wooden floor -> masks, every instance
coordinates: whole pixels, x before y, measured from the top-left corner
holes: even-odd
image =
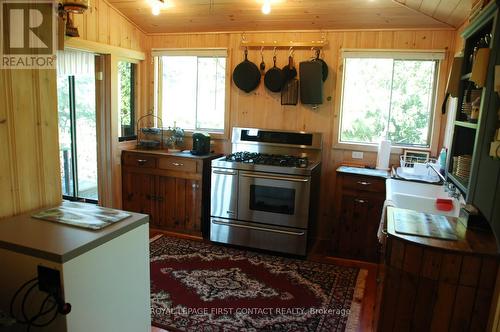
[[[362,269],[366,269],[368,272],[361,312],[360,323],[358,329],[359,332],[364,332],[375,331],[375,309],[377,297],[377,284],[378,266],[377,264],[360,261],[351,260],[328,256],[326,253],[326,246],[321,243],[317,243],[312,249],[307,258],[308,260],[323,263],[333,264],[342,266],[355,267]],[[161,234],[202,241],[206,241],[205,240],[195,237],[151,229],[150,232],[150,238]],[[152,332],[167,332],[166,330],[152,326],[151,329]]]

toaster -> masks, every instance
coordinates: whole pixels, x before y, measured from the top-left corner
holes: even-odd
[[[209,134],[205,133],[194,133],[192,136],[193,143],[193,147],[191,151],[191,154],[196,155],[205,155],[210,153],[210,138]]]

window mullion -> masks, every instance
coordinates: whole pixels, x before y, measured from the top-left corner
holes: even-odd
[[[199,101],[198,103],[199,91],[199,57],[196,57],[197,61],[196,62],[197,69],[196,67],[196,91],[195,110],[195,122],[194,129],[197,130],[198,128],[198,109]]]
[[[391,120],[392,108],[393,94],[394,80],[395,64],[396,60],[393,60],[392,65],[391,85],[390,91],[389,106],[389,110],[387,122],[386,133],[385,138],[388,139],[389,137],[390,122]]]

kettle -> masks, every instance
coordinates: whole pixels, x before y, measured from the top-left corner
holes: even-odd
[[[194,133],[192,136],[193,143],[193,147],[191,151],[191,154],[196,155],[205,155],[210,153],[210,138],[209,134],[205,133]]]

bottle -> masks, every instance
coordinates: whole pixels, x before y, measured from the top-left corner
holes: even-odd
[[[440,169],[440,173],[444,176],[446,176],[446,165],[447,153],[447,149],[444,147],[443,147],[439,155],[438,162],[439,160]]]

